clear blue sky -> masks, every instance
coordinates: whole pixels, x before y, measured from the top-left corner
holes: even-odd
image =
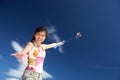
[[[16,40],[21,46],[25,46],[26,43],[31,40],[32,35],[35,28],[39,25],[54,25],[57,30],[58,35],[64,40],[69,39],[67,38],[74,36],[79,30],[82,34],[82,37],[78,40],[73,40],[66,43],[63,47],[64,52],[62,54],[57,51],[53,49],[49,50],[49,54],[47,54],[44,66],[45,70],[54,76],[54,79],[47,79],[50,80],[120,80],[120,36],[119,38],[120,30],[120,1],[118,0],[0,0],[0,76],[1,80],[7,80],[5,79],[10,77],[4,73],[9,71],[10,68],[16,68],[18,63],[14,57],[9,56],[10,54],[14,52],[14,50],[11,45],[11,41]],[[47,39],[45,43],[50,43]]]

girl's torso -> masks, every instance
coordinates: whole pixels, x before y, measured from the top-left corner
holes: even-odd
[[[26,69],[29,70],[36,71],[34,72],[42,73],[43,69],[44,57],[45,59],[46,54],[45,50],[42,46],[42,45],[39,47],[38,48],[34,45],[32,49],[29,51],[27,55],[28,55],[28,64]]]

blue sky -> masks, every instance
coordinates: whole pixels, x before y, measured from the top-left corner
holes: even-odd
[[[40,25],[45,25],[49,28],[55,29],[55,30],[51,36],[53,35],[57,35],[58,40],[48,37],[45,42],[46,43],[57,42],[55,41],[62,40],[66,40],[76,35],[76,34],[79,30],[82,34],[82,37],[78,40],[73,40],[68,42],[64,44],[62,48],[61,48],[63,52],[61,53],[58,51],[53,49],[47,50],[47,55],[45,60],[44,69],[47,73],[51,75],[53,77],[45,79],[46,80],[120,80],[120,49],[119,51],[120,43],[120,39],[119,35],[120,25],[119,20],[120,22],[120,1],[116,0],[0,0],[0,28],[1,26],[0,33],[0,76],[1,80],[19,80],[14,76],[10,76],[9,73],[11,69],[18,70],[19,72],[18,68],[20,68],[21,64],[16,58],[10,56],[10,54],[16,52],[12,43],[14,40],[19,46],[24,47],[27,42],[31,40],[32,35],[35,28]]]

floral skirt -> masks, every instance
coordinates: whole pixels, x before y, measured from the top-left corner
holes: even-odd
[[[34,71],[28,70],[26,69],[23,74],[22,76],[22,80],[42,80],[42,74]]]

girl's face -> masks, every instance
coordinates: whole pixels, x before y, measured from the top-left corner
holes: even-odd
[[[45,39],[46,37],[46,32],[44,31],[39,31],[41,32],[37,32],[35,35],[35,41],[38,42],[42,43]]]

